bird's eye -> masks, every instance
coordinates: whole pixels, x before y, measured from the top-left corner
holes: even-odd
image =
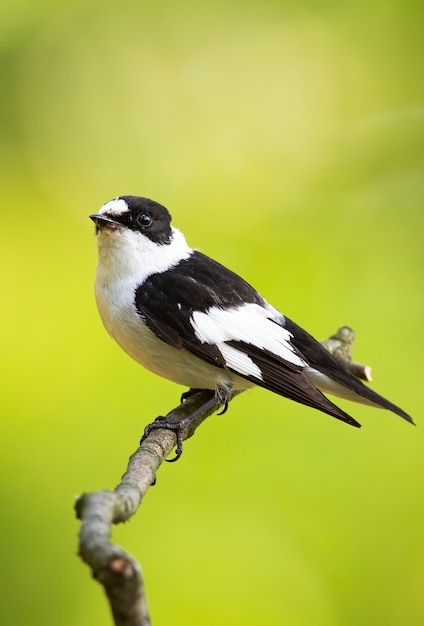
[[[136,222],[139,227],[143,229],[149,228],[152,224],[153,220],[150,214],[146,212],[142,212],[138,214],[136,218]]]

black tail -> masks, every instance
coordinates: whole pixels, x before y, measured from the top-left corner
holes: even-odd
[[[285,327],[293,334],[292,343],[301,353],[309,363],[311,367],[372,403],[376,405],[391,411],[414,425],[413,420],[410,415],[388,400],[365,385],[346,368],[343,363],[334,357],[316,340],[308,333],[296,324],[287,318],[285,318]]]

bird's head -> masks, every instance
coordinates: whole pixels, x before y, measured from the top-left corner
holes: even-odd
[[[173,259],[177,262],[186,256],[189,249],[182,234],[176,229],[171,226],[171,216],[166,207],[150,199],[136,196],[125,195],[112,200],[103,205],[99,212],[89,216],[95,223],[100,262],[110,265],[134,265],[153,274],[152,267],[161,272],[162,267],[172,265]]]
[[[171,221],[171,216],[166,208],[158,203],[147,198],[135,196],[122,196],[105,203],[97,214],[90,215],[96,226],[96,234],[105,233],[109,235],[114,232],[116,237],[126,231],[132,231],[134,239],[141,237],[147,238],[157,244],[166,244],[170,242],[172,234]]]

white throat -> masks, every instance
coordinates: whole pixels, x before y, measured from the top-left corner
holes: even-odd
[[[97,280],[104,284],[116,281],[129,280],[133,279],[138,285],[142,284],[148,277],[156,273],[160,273],[169,269],[190,256],[193,250],[187,244],[183,235],[178,229],[171,227],[172,234],[170,244],[157,244],[141,233],[125,228],[106,228],[99,230],[97,237],[98,251]]]

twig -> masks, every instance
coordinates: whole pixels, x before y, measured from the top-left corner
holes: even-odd
[[[111,525],[126,521],[136,512],[149,487],[155,483],[157,470],[172,450],[176,443],[176,434],[170,430],[158,428],[150,432],[130,458],[127,469],[120,482],[113,492],[105,490],[81,495],[75,503],[76,515],[82,521],[79,536],[79,554],[84,562],[91,568],[93,575],[104,587],[111,609],[115,626],[151,626],[150,618],[140,568],[135,559],[110,541]],[[351,362],[351,350],[355,332],[344,326],[334,335],[322,343],[334,356],[345,363],[355,375],[370,381],[370,367]],[[210,392],[200,391],[191,396],[167,415],[174,421],[180,421],[200,407],[210,398]],[[221,403],[217,398],[216,404],[200,415],[183,434],[183,440],[191,437],[199,425],[220,407]]]
[[[346,326],[340,328],[337,332],[328,339],[320,343],[334,356],[345,364],[352,373],[359,379],[371,382],[372,378],[371,373],[371,367],[367,365],[363,365],[359,363],[352,361],[352,347],[355,336],[354,331],[350,328]]]
[[[172,431],[158,428],[152,431],[130,458],[127,469],[120,482],[114,491],[101,491],[83,495],[78,498],[75,505],[77,516],[81,521],[81,527],[79,535],[79,553],[82,559],[92,569],[93,575],[104,587],[109,601],[116,626],[151,626],[139,565],[133,558],[110,541],[111,525],[126,521],[136,512],[147,490],[155,481],[156,471],[172,450],[176,443],[176,436]],[[172,420],[179,421],[192,413],[209,398],[211,392],[199,391],[173,410],[168,415]],[[191,437],[195,430],[205,419],[219,408],[221,404],[217,398],[216,404],[198,418],[183,435],[184,440]]]

